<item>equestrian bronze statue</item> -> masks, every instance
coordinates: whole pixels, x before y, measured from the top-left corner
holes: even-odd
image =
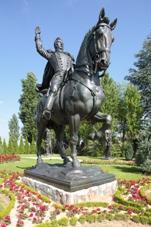
[[[68,54],[63,52],[63,48],[59,53],[47,51],[44,54],[42,48],[40,54],[44,56],[48,61],[52,72],[47,74],[48,81],[47,86],[48,90],[46,94],[42,91],[44,95],[41,98],[37,107],[37,127],[38,131],[37,140],[37,164],[42,163],[41,152],[41,145],[43,136],[46,128],[54,129],[56,136],[58,150],[65,164],[71,162],[66,155],[63,141],[64,137],[64,130],[66,126],[69,126],[70,134],[70,142],[72,165],[74,168],[78,168],[80,164],[77,158],[77,153],[78,133],[81,121],[86,120],[92,123],[102,122],[102,128],[93,136],[99,138],[99,135],[104,134],[106,149],[110,150],[111,138],[110,134],[111,130],[111,116],[107,114],[99,112],[101,104],[104,98],[104,94],[100,82],[100,77],[103,76],[110,63],[110,51],[113,40],[112,31],[116,27],[117,18],[111,24],[109,20],[105,15],[104,9],[102,9],[100,13],[98,22],[85,36],[80,48],[73,71],[73,64],[72,57]],[[61,61],[63,65],[57,67],[61,70],[56,72],[55,64],[61,64]],[[36,29],[36,40],[40,38],[38,29]],[[53,54],[55,56],[56,62],[50,60]],[[53,102],[49,101],[49,96],[53,96]],[[47,115],[45,110],[49,110]],[[41,44],[39,44],[38,51],[40,52],[39,48]],[[55,84],[59,85],[56,88]],[[59,56],[57,60],[56,55]],[[53,90],[55,86],[55,91]]]

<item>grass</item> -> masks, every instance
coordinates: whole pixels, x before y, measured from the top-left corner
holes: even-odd
[[[111,173],[115,175],[117,177],[115,178],[122,179],[133,180],[137,180],[143,178],[144,176],[139,170],[138,168],[134,166],[122,165],[113,165],[109,164],[111,165],[102,165],[100,166],[104,172]]]
[[[131,179],[136,180],[141,178],[144,176],[139,170],[136,166],[126,165],[124,164],[120,165],[114,164],[108,163],[110,164],[105,163],[107,164],[100,164],[96,165],[98,166],[105,172],[114,174],[118,179]],[[27,168],[34,166],[36,163],[36,155],[32,154],[27,154],[23,155],[19,155],[21,156],[21,160],[19,161],[0,164],[0,170],[5,170],[22,172]],[[45,162],[53,164],[56,163],[62,163],[62,160],[60,160],[60,156],[58,155],[53,155],[53,156],[45,159]],[[83,156],[82,158],[80,155],[79,159],[81,160],[85,159],[98,160],[98,158],[86,157]],[[90,166],[92,165],[87,165]]]
[[[0,170],[4,170],[13,171],[22,172],[27,168],[29,168],[36,165],[36,155],[31,155],[25,154],[27,155],[20,155],[21,159],[20,161],[11,162],[0,164]],[[45,160],[45,162],[50,163],[60,163],[61,161],[62,160],[58,160],[56,156],[56,159],[48,160],[50,159]]]

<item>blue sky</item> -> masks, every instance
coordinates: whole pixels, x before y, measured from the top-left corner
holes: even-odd
[[[41,27],[43,44],[46,49],[53,48],[54,39],[59,36],[64,40],[65,50],[71,52],[74,56],[76,58],[80,45],[85,34],[97,21],[100,10],[103,6],[105,8],[107,16],[112,20],[117,17],[118,21],[117,27],[113,32],[115,40],[112,49],[110,70],[108,70],[112,78],[118,82],[122,82],[124,80],[124,76],[128,74],[128,70],[132,67],[135,60],[134,56],[142,47],[144,41],[151,31],[151,0],[37,0],[1,0],[0,3],[0,49],[1,53],[0,70],[0,137],[8,139],[8,122],[12,116],[13,113],[18,114],[19,108],[18,99],[20,98],[21,90],[21,80],[25,78],[28,72],[33,72],[36,76],[39,82],[41,82],[43,71],[46,61],[36,52],[34,40],[34,30],[37,24]]]

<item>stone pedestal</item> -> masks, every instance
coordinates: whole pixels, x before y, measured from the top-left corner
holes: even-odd
[[[104,202],[108,202],[112,201],[112,197],[116,190],[117,186],[117,181],[115,180],[111,182],[81,190],[79,190],[75,192],[68,192],[63,190],[47,184],[37,180],[27,177],[22,177],[22,181],[27,185],[33,188],[43,194],[46,195],[52,200],[59,203],[64,204],[76,204],[82,202],[97,202],[99,201]]]
[[[116,190],[117,186],[117,182],[114,175],[105,173],[101,171],[99,167],[81,167],[74,169],[70,163],[66,166],[59,164],[51,165],[43,163],[39,165],[25,170],[25,175],[22,179],[23,182],[29,186],[46,195],[52,199],[53,201],[58,202],[62,204],[75,204],[80,202],[84,202],[88,201],[93,202],[98,201],[102,201],[106,202],[111,201],[112,197]]]

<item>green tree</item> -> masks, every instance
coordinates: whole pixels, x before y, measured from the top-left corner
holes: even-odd
[[[141,106],[141,97],[140,93],[137,88],[137,87],[131,84],[128,84],[126,88],[124,90],[122,95],[121,93],[121,99],[119,105],[119,121],[121,130],[123,137],[123,143],[125,142],[126,138],[130,141],[133,147],[134,151],[135,152],[136,152],[138,141],[140,128],[141,126],[142,109]]]
[[[140,122],[142,114],[141,102],[141,98],[140,93],[139,93],[137,88],[131,84],[130,83],[127,87],[125,94],[125,103],[124,103],[126,107],[127,111],[126,112],[127,130],[128,137],[133,139],[136,138],[139,133],[140,127]]]
[[[29,143],[27,138],[26,137],[24,144],[24,151],[26,154],[30,154],[30,143]]]
[[[151,173],[151,127],[149,126],[148,128],[141,130],[140,140],[139,143],[138,150],[136,154],[136,158],[135,160],[137,165],[139,165],[141,170],[144,172]]]
[[[36,145],[35,141],[32,141],[31,145],[30,143],[30,147],[29,150],[30,154],[36,154]]]
[[[3,151],[3,149],[2,138],[0,136],[0,153],[4,152]]]
[[[130,69],[129,71],[129,75],[124,78],[128,80],[132,83],[137,86],[141,94],[142,100],[142,105],[144,114],[144,118],[148,119],[150,122],[151,116],[151,104],[150,106],[151,100],[151,36],[148,36],[146,40],[144,42],[143,47],[136,55],[136,61],[134,64],[134,68]]]
[[[25,153],[24,144],[23,137],[21,135],[18,148],[18,153],[20,154],[24,154]]]
[[[3,152],[1,153],[7,153],[8,149],[7,144],[5,139],[3,139],[3,145],[2,143]]]
[[[35,118],[36,108],[39,98],[39,94],[37,94],[36,89],[36,78],[34,74],[32,73],[28,73],[26,79],[22,80],[22,92],[21,96],[19,100],[20,105],[19,112],[19,117],[23,124],[22,133],[25,140],[27,138],[29,143],[31,143],[34,138],[35,141],[36,135],[36,127]]]
[[[14,114],[13,114],[11,119],[10,120],[8,124],[9,128],[9,140],[12,141],[18,142],[19,137],[20,133],[19,135],[19,130],[20,130],[17,116]]]
[[[107,74],[101,79],[101,82],[105,96],[105,99],[103,103],[100,108],[101,108],[101,112],[109,114],[112,116],[112,127],[114,131],[117,127],[117,122],[118,124],[117,118],[118,120],[118,115],[119,97],[119,87],[113,79]]]

